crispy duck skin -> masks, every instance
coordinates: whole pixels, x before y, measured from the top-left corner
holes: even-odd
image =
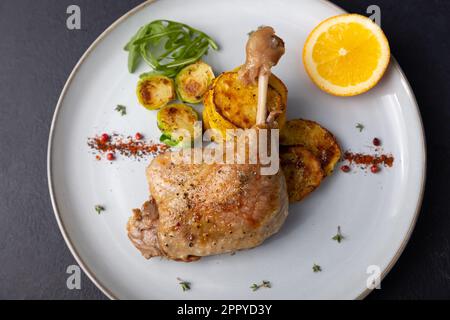
[[[280,170],[276,175],[266,176],[259,174],[259,165],[193,164],[173,165],[170,153],[156,157],[146,171],[152,195],[159,211],[159,221],[154,222],[157,226],[158,245],[162,255],[175,260],[191,261],[193,257],[199,257],[251,248],[259,245],[267,238],[279,230],[287,215],[287,197],[284,177]]]
[[[140,250],[143,256],[148,259],[154,256],[159,256],[162,254],[159,246],[157,233],[159,214],[153,199],[151,199],[144,203],[141,209],[133,209],[133,214],[129,219],[127,225],[127,230],[129,238],[137,249]]]
[[[259,245],[267,238],[279,230],[288,213],[285,179],[280,170],[276,175],[260,175],[258,165],[195,164],[175,165],[171,162],[170,152],[156,157],[146,171],[153,199],[146,202],[141,210],[135,209],[127,227],[130,239],[146,259],[156,256],[164,256],[170,259],[184,261],[192,261],[199,257],[251,248]]]

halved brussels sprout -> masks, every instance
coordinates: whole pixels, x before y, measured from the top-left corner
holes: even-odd
[[[199,132],[194,131],[194,126],[198,118],[197,112],[190,106],[183,104],[171,104],[165,106],[160,109],[157,115],[157,122],[158,128],[162,131],[161,142],[171,146],[190,146],[198,133],[200,134],[201,136],[201,127],[199,128]]]
[[[136,92],[139,101],[141,105],[148,109],[153,110],[158,109],[164,106],[176,97],[174,84],[173,80],[165,76],[159,75],[148,75],[141,79],[138,84]]]
[[[175,80],[176,89],[180,100],[190,103],[198,103],[202,101],[204,95],[208,89],[211,83],[215,77],[212,68],[207,64],[201,61],[197,62],[187,66],[180,71],[176,77]]]

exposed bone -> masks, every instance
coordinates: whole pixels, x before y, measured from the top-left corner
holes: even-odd
[[[271,72],[270,71],[266,71],[261,68],[258,79],[258,103],[257,108],[256,125],[262,125],[266,124],[267,116],[267,97],[268,85]]]

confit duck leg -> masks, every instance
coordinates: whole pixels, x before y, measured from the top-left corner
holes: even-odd
[[[161,256],[180,261],[193,261],[205,256],[236,251],[256,247],[280,229],[288,214],[288,198],[284,176],[281,170],[272,175],[261,175],[261,163],[251,164],[206,164],[174,163],[172,153],[168,152],[155,158],[147,169],[146,173],[152,198],[141,210],[135,209],[127,225],[129,238],[145,257]],[[284,42],[276,36],[272,28],[264,27],[252,33],[247,44],[247,55],[246,64],[241,68],[240,79],[245,83],[259,82],[258,119],[255,128],[248,130],[256,130],[273,126],[267,120],[266,95],[271,66],[276,65],[284,50]]]

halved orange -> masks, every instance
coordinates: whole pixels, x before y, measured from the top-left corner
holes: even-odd
[[[390,49],[388,41],[380,27],[367,17],[356,14],[344,14],[329,18],[318,25],[310,34],[305,43],[303,51],[303,62],[308,75],[317,86],[328,93],[339,96],[353,96],[367,91],[376,85],[383,75],[389,63],[390,57]]]

